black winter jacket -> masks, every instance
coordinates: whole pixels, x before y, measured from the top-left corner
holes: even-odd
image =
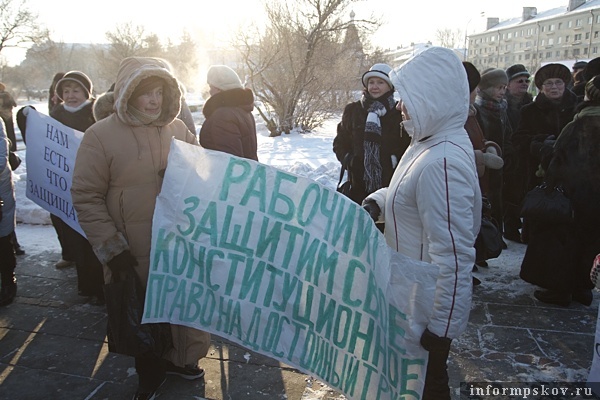
[[[577,103],[577,96],[566,88],[562,98],[558,103],[550,101],[543,93],[539,94],[533,102],[523,107],[521,111],[521,117],[518,129],[514,132],[512,141],[518,153],[521,165],[526,166],[526,191],[541,183],[541,177],[536,176],[542,157],[541,150],[549,148],[543,146],[544,141],[551,136],[557,137],[565,126],[572,121]]]
[[[254,105],[254,95],[250,89],[232,89],[215,94],[208,99],[203,108],[203,113],[206,119],[201,128],[199,141],[201,146],[207,149],[215,150],[258,161],[257,150],[256,126],[252,112]]]
[[[333,142],[333,150],[339,162],[344,163],[346,155],[351,155],[348,167],[351,176],[352,186],[351,199],[360,204],[369,193],[366,193],[364,178],[364,136],[366,120],[368,113],[360,100],[347,105],[344,110],[342,120],[337,127],[337,134]],[[381,119],[381,125],[382,133],[380,151],[380,161],[382,168],[382,187],[388,187],[396,165],[410,144],[410,136],[402,130],[400,124],[402,120],[401,113],[393,107]],[[396,157],[396,164],[393,164],[392,155]]]
[[[56,120],[69,127],[79,131],[84,132],[92,125],[95,123],[93,112],[93,108],[94,100],[93,100],[76,112],[70,112],[65,109],[63,104],[59,104],[50,112],[50,116]]]

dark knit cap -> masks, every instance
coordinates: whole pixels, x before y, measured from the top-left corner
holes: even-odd
[[[588,63],[584,61],[578,61],[574,63],[572,67],[573,70],[578,69],[582,69],[586,67]]]
[[[506,69],[506,73],[508,77],[509,82],[510,81],[521,76],[530,77],[530,73],[527,70],[524,65],[520,64],[514,64]]]
[[[508,85],[508,78],[506,73],[503,69],[495,68],[489,68],[484,71],[481,75],[481,80],[478,86],[482,90],[484,90],[501,85]]]
[[[588,81],[597,75],[600,75],[600,57],[597,57],[588,62],[588,63],[583,71],[583,76],[585,81]]]
[[[585,88],[585,96],[587,100],[592,101],[596,100],[600,100],[600,77],[596,76],[591,79],[586,83]]]
[[[469,85],[469,92],[471,93],[476,89],[479,84],[481,77],[480,73],[479,72],[475,66],[471,63],[467,61],[463,61],[463,65],[467,74],[468,83]]]
[[[535,72],[535,84],[538,89],[541,90],[543,83],[548,79],[552,79],[554,78],[563,80],[564,83],[567,84],[571,81],[572,76],[570,71],[565,65],[558,63],[551,63],[543,66]]]
[[[139,82],[135,89],[132,93],[130,100],[135,99],[141,95],[146,93],[151,90],[155,89],[157,87],[165,84],[164,79],[156,76],[151,76],[146,78]]]
[[[60,100],[64,100],[62,98],[63,84],[69,81],[77,83],[83,87],[87,94],[89,99],[92,95],[93,86],[91,80],[87,75],[80,71],[70,71],[65,73],[63,77],[57,82],[55,92],[57,96]]]

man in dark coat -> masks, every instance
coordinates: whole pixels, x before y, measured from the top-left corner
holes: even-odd
[[[203,108],[203,113],[206,118],[200,130],[200,145],[207,149],[215,150],[250,159],[258,160],[257,151],[256,124],[252,113],[254,106],[254,96],[251,90],[243,87],[242,83],[237,73],[227,66],[223,65],[214,65],[209,68],[207,76],[207,83],[209,84],[211,97],[207,100]]]
[[[518,164],[518,157],[512,157],[511,161],[515,165],[507,165],[504,172],[503,193],[504,223],[504,237],[509,240],[519,242],[521,241],[519,229],[521,228],[520,213],[520,206],[525,192],[524,188],[525,182],[524,177]],[[506,69],[508,80],[507,91],[505,95],[508,107],[507,112],[508,117],[513,133],[518,127],[519,121],[521,117],[521,108],[533,101],[532,95],[528,91],[530,80],[530,74],[522,64],[515,64]]]

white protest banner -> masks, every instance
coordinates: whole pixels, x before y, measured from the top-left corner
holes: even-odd
[[[78,222],[75,210],[73,206],[70,192],[74,164],[83,133],[68,127],[50,117],[30,108],[27,117],[27,138],[26,157],[27,183],[26,196],[41,207],[60,218],[71,227],[82,235],[85,236]]]
[[[173,140],[165,178],[156,206],[153,223],[151,260],[143,323],[168,322],[202,329],[290,365],[325,382],[351,399],[420,399],[428,354],[418,343],[433,306],[433,287],[438,271],[430,265],[411,260],[391,250],[365,210],[342,195],[311,180],[253,161]]]

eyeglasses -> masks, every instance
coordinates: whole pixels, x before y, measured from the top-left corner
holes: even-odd
[[[564,81],[560,80],[555,80],[557,81],[547,81],[543,83],[543,87],[544,86],[548,88],[553,87],[553,86],[560,87],[564,86]]]
[[[515,81],[520,84],[526,83],[529,84],[530,82],[530,80],[528,79],[520,79]]]

